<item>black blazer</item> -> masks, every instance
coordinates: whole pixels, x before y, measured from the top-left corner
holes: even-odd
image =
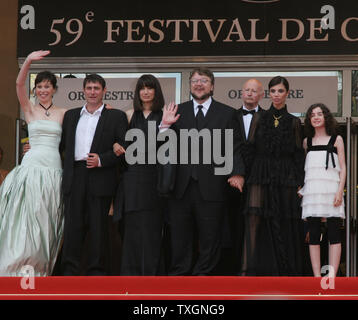
[[[237,110],[236,114],[238,121],[240,137],[242,141],[246,141],[247,139],[246,140],[245,128],[243,118],[243,109],[242,107]],[[263,112],[262,111],[263,109],[259,106],[258,105],[258,110],[252,118],[251,123],[252,124],[254,120],[255,117],[257,117],[257,113]],[[252,126],[250,125],[249,133],[248,136],[250,136],[250,131],[251,133]]]
[[[97,125],[90,152],[99,154],[101,162],[101,167],[89,169],[89,192],[96,196],[114,196],[118,182],[117,166],[120,157],[116,156],[113,151],[113,145],[116,141],[123,146],[125,142],[125,135],[128,127],[128,123],[126,115],[123,111],[103,108],[102,112]],[[60,153],[64,152],[63,177],[63,191],[65,195],[70,192],[73,178],[75,143],[76,130],[82,107],[69,110],[65,113],[62,129],[62,137],[60,145]]]
[[[236,112],[236,117],[238,122],[240,139],[240,153],[244,161],[246,177],[249,176],[254,154],[252,146],[249,141],[250,136],[254,135],[254,130],[256,130],[257,124],[264,109],[258,106],[258,110],[253,116],[250,125],[248,136],[246,139],[245,128],[243,118],[243,107],[239,108]]]
[[[214,100],[213,99],[205,118],[203,127],[209,129],[211,133],[211,138],[214,129],[221,129],[221,139],[222,155],[224,155],[225,140],[224,129],[233,129],[234,137],[234,142],[233,169],[229,175],[215,175],[214,172],[215,167],[222,167],[212,162],[211,164],[201,164],[197,165],[198,181],[200,190],[204,200],[213,201],[223,201],[227,198],[226,188],[228,183],[227,180],[230,176],[239,174],[244,175],[245,173],[244,164],[239,151],[238,121],[235,115],[236,111],[235,109]],[[180,152],[187,152],[189,161],[189,164],[178,164],[176,168],[176,175],[174,191],[174,196],[178,199],[182,198],[191,178],[192,166],[190,163],[190,142],[188,150],[179,150],[178,155],[178,162]],[[179,130],[196,128],[196,122],[193,105],[193,101],[189,101],[179,105],[178,108],[179,119],[171,128],[177,131],[178,144],[179,146],[180,138]],[[202,153],[201,149],[198,153]]]

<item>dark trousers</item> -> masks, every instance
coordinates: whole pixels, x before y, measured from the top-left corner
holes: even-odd
[[[229,196],[228,207],[228,217],[227,222],[229,226],[227,229],[230,237],[231,243],[232,257],[232,261],[230,261],[231,267],[229,270],[235,275],[237,275],[240,273],[241,265],[243,250],[244,237],[245,229],[245,217],[243,213],[245,196],[246,196],[246,193],[241,193],[238,189],[230,187],[228,191]]]
[[[121,275],[126,276],[154,276],[159,274],[160,269],[162,241],[163,223],[163,215],[161,209],[159,209],[126,212],[124,216],[124,226],[123,249],[121,268]]]
[[[87,238],[87,259],[85,267],[85,275],[105,275],[106,273],[108,234],[107,221],[108,214],[111,202],[111,197],[100,197],[90,194],[88,190],[88,174],[90,169],[86,168],[85,163],[82,162],[75,165],[73,181],[71,192],[64,197],[65,211],[64,238],[62,258],[62,271],[63,275],[80,275],[82,255],[83,255],[85,239]]]
[[[173,198],[169,200],[169,214],[168,218],[170,237],[170,251],[171,259],[168,274],[173,276],[182,275],[208,275],[214,270],[220,259],[222,228],[224,209],[224,202],[207,201],[202,198],[199,188],[198,183],[192,179],[187,188],[182,199],[177,199]],[[198,244],[194,243],[195,233],[198,240]],[[195,254],[197,256],[196,261],[192,261]],[[197,253],[192,251],[197,249]]]

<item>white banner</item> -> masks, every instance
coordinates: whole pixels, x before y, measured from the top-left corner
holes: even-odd
[[[286,77],[289,82],[290,88],[289,95],[287,101],[286,100],[289,113],[305,113],[309,106],[318,102],[323,103],[334,113],[338,111],[338,76],[318,76],[288,76]],[[229,105],[237,109],[243,104],[242,97],[242,86],[251,77],[237,76],[225,76],[222,74],[215,74],[215,79],[214,98],[219,101]],[[260,76],[256,78],[253,72],[252,77],[261,81],[265,91],[264,97],[259,104],[265,109],[269,109],[271,102],[269,95],[268,84],[272,77],[273,76],[265,77]],[[280,75],[278,72],[276,75]]]
[[[126,78],[105,78],[107,91],[104,97],[104,102],[111,105],[112,107],[123,110],[127,110],[133,107],[133,100],[136,83],[138,78],[130,77]],[[55,105],[69,109],[83,106],[85,103],[85,99],[83,91],[83,78],[62,78],[58,80],[58,90],[53,99]],[[167,103],[174,101],[178,102],[176,90],[181,86],[176,84],[178,78],[172,77],[164,78],[158,78],[161,86],[166,104]]]

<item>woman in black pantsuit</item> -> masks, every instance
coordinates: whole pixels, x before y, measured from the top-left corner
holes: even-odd
[[[145,74],[139,78],[136,86],[133,104],[134,104],[134,109],[127,111],[129,125],[129,129],[140,129],[144,134],[146,143],[145,148],[145,164],[128,164],[123,176],[124,214],[123,225],[124,229],[123,240],[123,247],[121,265],[121,275],[126,276],[151,276],[158,275],[160,267],[163,223],[162,201],[157,192],[157,164],[152,164],[148,163],[148,125],[151,120],[150,126],[157,131],[162,117],[162,109],[164,105],[164,99],[159,82],[153,75]],[[114,150],[118,156],[121,152],[121,146],[115,143]]]

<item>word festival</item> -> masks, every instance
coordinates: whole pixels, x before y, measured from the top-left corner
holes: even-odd
[[[115,43],[122,40],[126,43],[159,43],[165,41],[169,41],[173,43],[180,43],[184,42],[195,43],[201,42],[209,37],[211,43],[224,42],[270,42],[271,33],[262,31],[265,27],[265,23],[264,19],[248,19],[244,24],[237,18],[235,19],[188,19],[166,20],[157,19],[151,20],[146,24],[145,20],[105,20],[106,26],[107,36],[103,43]],[[329,33],[321,27],[322,18],[308,18],[304,21],[292,18],[283,18],[278,21],[281,31],[280,35],[274,35],[278,42],[292,42],[300,40],[305,36],[305,40],[309,42],[322,41],[329,41]],[[348,30],[357,28],[358,22],[358,17],[350,17],[343,21],[340,28],[340,32],[343,39],[347,41],[358,41],[358,38],[351,37]],[[242,28],[241,24],[245,25],[249,24],[248,28]],[[166,30],[171,30],[168,34]],[[144,32],[148,29],[148,33]],[[167,39],[169,35],[171,39]]]

